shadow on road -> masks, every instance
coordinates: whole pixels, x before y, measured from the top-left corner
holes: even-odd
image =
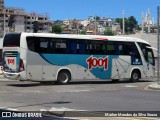
[[[78,84],[76,85],[81,84],[124,84],[127,83],[125,84],[131,83],[133,83],[127,80],[113,81],[109,80],[111,81],[82,81],[70,82],[69,85],[73,85]],[[150,82],[155,82],[151,80],[138,80],[140,81],[135,83],[139,83]]]
[[[72,81],[68,84],[66,85],[80,85],[85,84],[83,85],[87,84],[85,85],[90,84],[126,84],[131,83],[131,82],[127,80],[114,81],[108,80],[110,81],[104,81],[98,80],[100,81],[96,80],[98,81],[88,81],[90,80],[84,81],[80,80],[78,81]],[[21,82],[19,83],[10,84],[6,84],[7,86],[18,87],[32,87],[47,86],[51,86],[55,85],[53,86],[59,86],[54,82],[40,82],[42,83],[38,82]],[[155,79],[154,81],[152,80],[141,80],[138,82],[136,83],[143,84],[145,82],[155,82]],[[63,85],[58,85],[61,86]]]

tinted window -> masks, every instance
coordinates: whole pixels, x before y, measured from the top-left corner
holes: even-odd
[[[108,41],[106,45],[107,51],[106,49],[107,55],[119,55],[118,46],[118,42],[114,41]]]
[[[68,53],[68,45],[66,40],[65,39],[53,38],[37,37],[27,37],[27,41],[28,49],[34,52],[41,53],[52,53],[63,54]]]
[[[128,55],[138,58],[140,58],[140,55],[136,46],[134,42],[119,42],[119,48],[118,46],[119,52],[119,54],[122,55]]]
[[[51,49],[54,49],[54,53],[61,54],[65,54],[69,53],[69,49],[67,41],[64,39],[52,39],[50,45],[52,43],[53,48],[52,46]]]
[[[37,37],[27,37],[27,39],[28,49],[35,52],[41,53],[45,53],[62,54],[82,54],[101,55],[128,55],[136,57],[140,57],[138,50],[134,42],[128,42],[110,41],[98,41],[94,40],[76,39],[59,38],[55,38]]]
[[[16,33],[8,33],[10,34],[6,34],[4,38],[4,41],[3,46],[6,47],[20,47],[20,34]]]
[[[34,52],[41,53],[48,53],[49,51],[49,40],[47,38],[39,37],[27,37],[27,41],[28,49]]]
[[[87,49],[86,53],[89,54],[94,54],[92,55],[97,54],[101,54],[102,55],[106,53],[106,52],[105,48],[106,50],[105,42],[99,41],[87,41]]]

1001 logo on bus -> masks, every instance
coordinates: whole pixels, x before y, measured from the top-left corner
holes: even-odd
[[[15,65],[13,64],[15,64],[15,60],[13,59],[8,59],[7,62],[8,60],[8,65],[11,64]]]
[[[97,67],[102,68],[103,66],[105,71],[106,70],[108,69],[108,57],[104,58],[99,57],[101,58],[97,58],[95,57],[91,56],[86,60],[88,64],[88,69],[91,70],[93,69],[91,68],[96,68]]]

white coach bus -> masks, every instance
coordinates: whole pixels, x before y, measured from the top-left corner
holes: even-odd
[[[149,47],[151,47],[149,43],[143,40],[136,38],[127,37],[109,36],[87,35],[63,35],[44,33],[9,33],[4,36],[3,51],[3,55],[4,63],[3,61],[4,71],[4,76],[10,79],[33,81],[36,81],[40,82],[45,81],[56,81],[60,84],[67,84],[71,80],[96,80],[94,79],[104,80],[113,79],[111,80],[127,79],[133,82],[137,81],[144,78],[150,78],[154,77],[154,68],[155,62],[153,52]]]

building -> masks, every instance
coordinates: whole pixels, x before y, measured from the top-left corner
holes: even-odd
[[[33,32],[33,23],[34,21],[38,21],[39,29],[38,33],[39,32],[49,32],[51,24],[52,24],[50,20],[49,19],[48,15],[42,15],[32,12],[34,13],[25,13],[25,10],[20,8],[6,7],[4,5],[4,0],[0,0],[0,36],[4,36],[2,35],[6,32]],[[9,28],[8,23],[11,21],[9,21],[12,16],[13,21],[11,22],[13,22],[11,26]]]
[[[45,15],[41,15],[34,12],[32,13],[25,14],[25,18],[24,16],[25,22],[25,32],[32,32],[33,30],[33,24],[36,20],[37,22],[38,20],[39,32],[49,32],[50,30],[50,26],[51,28],[52,23],[49,19],[48,15],[47,14]]]

